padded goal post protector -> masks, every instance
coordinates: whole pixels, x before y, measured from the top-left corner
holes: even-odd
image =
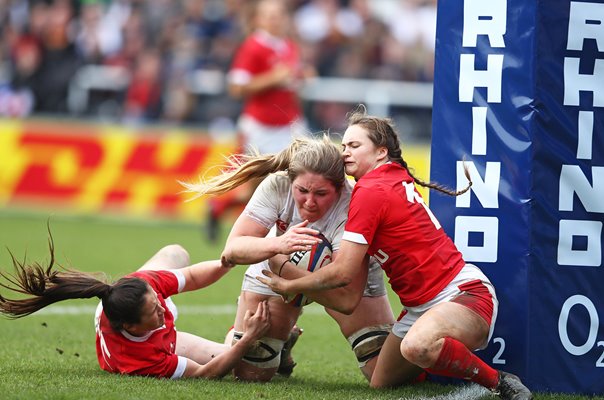
[[[518,374],[531,390],[591,394],[604,394],[604,268],[602,260],[604,205],[604,2],[549,0],[456,0],[439,2],[438,8],[430,179],[461,190],[467,183],[462,170],[464,157],[474,183],[470,192],[456,198],[430,192],[430,206],[468,261],[479,266],[494,283],[500,303],[498,319],[489,346],[477,354],[495,368]]]

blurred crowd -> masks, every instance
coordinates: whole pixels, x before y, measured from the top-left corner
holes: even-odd
[[[174,122],[184,124],[227,123],[236,119],[240,105],[226,94],[223,81],[236,49],[246,35],[246,1],[230,0],[0,0],[0,116],[21,117],[33,114],[64,115],[78,111],[81,116],[110,118],[115,121],[139,123],[152,122]],[[304,60],[315,67],[319,76],[432,82],[436,24],[436,0],[287,0],[292,12],[291,33],[300,43]],[[325,103],[307,110],[312,127],[321,129],[349,105]],[[104,75],[81,75],[84,66],[108,66]],[[86,97],[74,96],[75,79],[81,84],[88,78]]]

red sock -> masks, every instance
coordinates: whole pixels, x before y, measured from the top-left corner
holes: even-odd
[[[460,378],[471,381],[491,389],[496,387],[498,383],[498,371],[490,367],[474,354],[464,345],[460,342],[450,337],[445,337],[443,345],[437,361],[432,367],[425,370],[436,375]]]

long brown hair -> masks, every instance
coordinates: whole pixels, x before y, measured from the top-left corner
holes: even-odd
[[[148,284],[141,279],[133,277],[120,279],[114,284],[107,283],[105,277],[97,277],[93,274],[64,268],[57,264],[59,269],[55,269],[54,242],[49,230],[49,242],[50,261],[46,267],[37,262],[29,264],[24,260],[19,262],[9,250],[15,272],[11,274],[0,270],[0,276],[5,281],[0,281],[0,286],[13,292],[31,296],[23,299],[9,299],[0,294],[0,313],[9,318],[20,318],[31,314],[51,304],[68,299],[89,298],[97,297],[102,300],[104,312],[112,327],[117,330],[123,329],[123,324],[132,324],[139,323],[145,294],[148,290]]]
[[[336,190],[340,190],[345,182],[345,170],[340,148],[334,143],[330,139],[326,134],[321,139],[313,138],[296,138],[289,147],[276,154],[261,155],[257,154],[245,155],[241,154],[232,156],[227,159],[228,163],[225,167],[222,174],[207,180],[201,180],[197,183],[179,182],[186,188],[186,192],[193,193],[192,199],[205,195],[219,195],[227,192],[251,180],[258,180],[278,171],[286,171],[291,182],[301,174],[309,172],[322,176],[333,184]]]
[[[468,191],[472,185],[468,169],[464,163],[464,173],[469,182],[467,187],[459,191],[455,191],[437,183],[431,182],[426,182],[414,176],[413,172],[403,158],[399,137],[396,131],[394,123],[392,119],[368,115],[364,105],[360,105],[354,110],[347,117],[348,126],[358,125],[365,129],[368,133],[369,138],[375,146],[387,148],[388,154],[388,159],[399,164],[404,167],[412,178],[421,186],[433,189],[451,196],[458,196]]]

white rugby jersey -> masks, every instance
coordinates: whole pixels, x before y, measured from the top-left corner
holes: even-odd
[[[267,237],[281,235],[286,232],[288,228],[303,221],[295,204],[291,188],[291,183],[286,173],[276,173],[270,175],[261,182],[242,213],[270,230]],[[308,227],[315,229],[321,232],[331,244],[334,252],[339,249],[347,217],[352,188],[352,184],[346,179],[339,198],[323,217],[315,222],[309,223]],[[246,274],[252,277],[260,275],[263,269],[269,269],[268,261],[250,265]]]

